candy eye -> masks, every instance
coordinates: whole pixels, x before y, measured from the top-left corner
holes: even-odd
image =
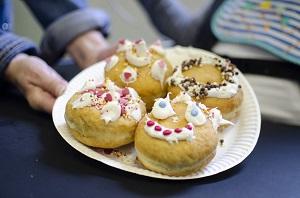
[[[206,122],[206,118],[204,114],[201,110],[196,104],[195,102],[189,102],[187,108],[185,115],[186,120],[189,122],[190,122],[196,126],[198,126],[204,124]]]
[[[159,103],[159,107],[164,108],[167,106],[166,102],[164,101],[160,101]]]
[[[154,104],[152,111],[153,116],[158,119],[165,119],[176,114],[173,109],[168,98],[166,99],[159,98]]]
[[[199,112],[197,108],[193,108],[195,109],[192,109],[191,114],[194,118],[195,117],[199,114]]]

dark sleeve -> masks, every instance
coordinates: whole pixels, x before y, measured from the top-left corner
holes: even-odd
[[[104,11],[90,8],[87,7],[85,1],[81,0],[44,0],[40,1],[34,0],[23,0],[31,10],[36,17],[39,22],[45,30],[45,34],[42,40],[41,45],[41,55],[49,64],[54,62],[63,55],[68,44],[75,38],[79,35],[90,30],[99,30],[105,37],[109,34],[110,23],[108,15]]]
[[[199,28],[203,23],[208,10],[211,5],[214,1],[210,0],[204,0],[199,3],[199,7],[197,12],[193,13],[189,10],[186,9],[184,5],[175,0],[138,0],[149,16],[153,24],[161,33],[170,38],[174,40],[177,44],[184,45],[193,45],[194,41],[195,41],[198,34]]]
[[[0,30],[0,81],[3,80],[4,75],[4,71],[11,61],[17,54],[21,53],[25,53],[31,55],[36,55],[37,53],[36,47],[35,47],[34,43],[27,39],[16,35],[11,33],[4,32]]]

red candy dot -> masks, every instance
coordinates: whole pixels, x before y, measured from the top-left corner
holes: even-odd
[[[106,94],[105,98],[104,98],[107,102],[112,101],[112,97],[111,94]]]
[[[190,130],[192,130],[192,126],[190,125],[186,125],[186,128]]]
[[[157,125],[157,127],[156,125],[154,129],[157,131],[161,131],[163,129],[161,127]]]
[[[137,41],[136,39],[135,44],[138,44],[143,40],[141,39],[138,40]]]
[[[128,88],[124,88],[123,90],[122,88],[121,96],[125,96],[129,94],[129,89]]]
[[[104,91],[99,90],[96,94],[98,98],[102,96],[100,95],[103,95]]]
[[[149,120],[148,122],[147,120],[147,126],[151,127],[152,126],[155,124],[153,121]]]
[[[126,106],[128,101],[126,99],[122,98],[119,99],[120,104]]]
[[[177,128],[174,130],[177,134],[178,133],[182,132],[182,129],[181,128]]]
[[[119,39],[119,43],[122,45],[126,44],[125,43],[125,39],[121,39],[120,41]]]
[[[124,76],[127,81],[132,75],[132,74],[128,72],[124,72]]]
[[[163,135],[167,136],[171,134],[173,132],[170,130],[164,130],[163,133]]]

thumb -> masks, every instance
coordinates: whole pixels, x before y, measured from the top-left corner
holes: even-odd
[[[53,108],[54,102],[55,104],[55,99],[52,95],[47,92],[36,86],[32,86],[29,93],[26,96],[26,98],[29,104],[33,109],[43,111],[49,113],[51,113]]]

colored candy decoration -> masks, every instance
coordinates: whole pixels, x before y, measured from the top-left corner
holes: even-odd
[[[188,123],[186,127],[181,128],[177,128],[173,129],[165,127],[154,121],[147,118],[146,122],[145,123],[144,128],[147,134],[152,137],[168,141],[170,143],[176,142],[176,143],[180,140],[192,141],[195,137],[193,128],[194,128],[192,123]]]
[[[120,76],[121,80],[125,83],[128,84],[126,83],[131,83],[136,81],[137,75],[137,74],[136,70],[129,66],[127,66],[122,72]]]
[[[271,1],[265,1],[261,2],[259,6],[261,9],[268,10],[272,7],[272,5]]]
[[[159,105],[161,108],[165,108],[167,106],[166,102],[162,101],[158,103],[160,104]]]

